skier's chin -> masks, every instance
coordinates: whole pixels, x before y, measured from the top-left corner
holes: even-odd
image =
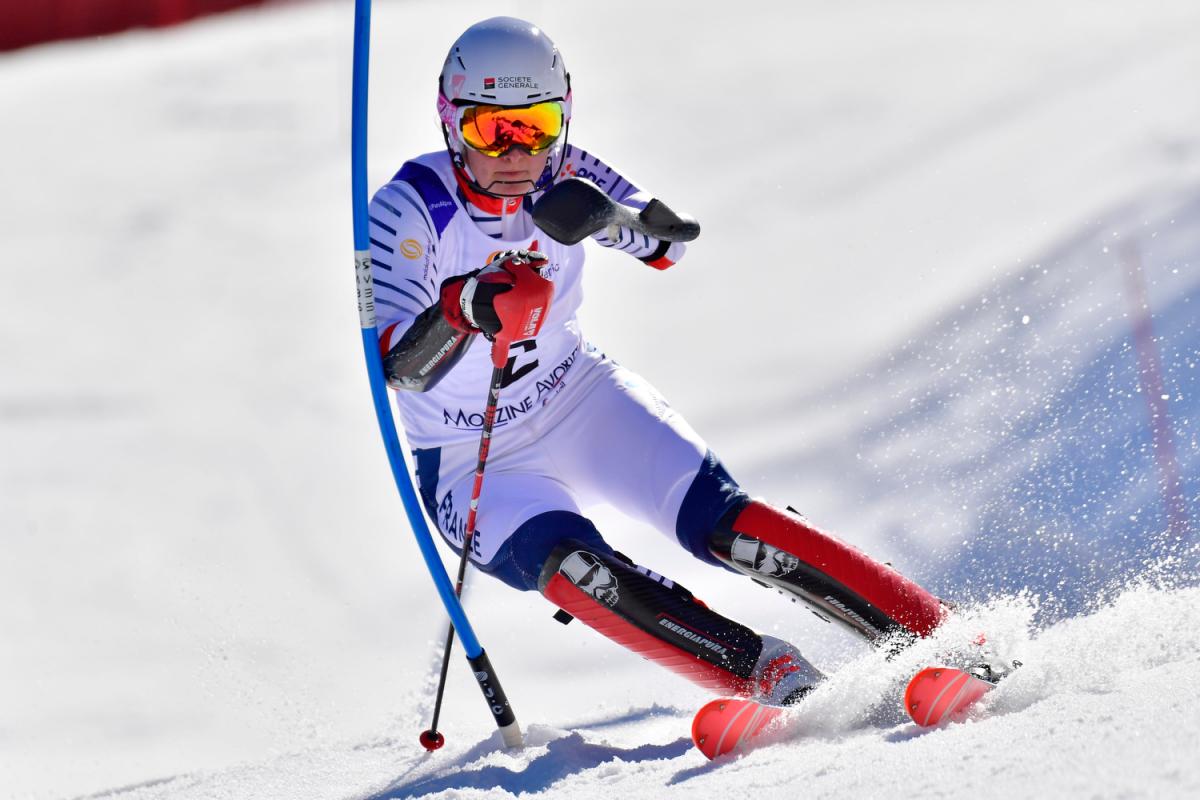
[[[503,197],[514,197],[523,196],[532,192],[535,187],[534,181],[527,179],[496,179],[486,187],[486,191],[492,194]]]

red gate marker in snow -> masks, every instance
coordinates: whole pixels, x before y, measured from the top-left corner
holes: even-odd
[[[1120,255],[1133,322],[1133,335],[1139,362],[1139,379],[1148,407],[1155,460],[1159,471],[1164,504],[1168,520],[1168,533],[1172,539],[1179,540],[1188,536],[1189,524],[1178,461],[1174,445],[1173,429],[1168,409],[1168,396],[1164,388],[1159,350],[1154,334],[1153,321],[1140,251],[1135,241],[1130,241],[1121,246]]]

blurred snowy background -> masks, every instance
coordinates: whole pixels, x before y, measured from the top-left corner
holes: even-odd
[[[1066,671],[1121,647],[1051,626],[1099,609],[1130,638],[1149,625],[1138,651],[1193,641],[1195,606],[1179,589],[1106,607],[1131,579],[1159,576],[1194,584],[1200,373],[1200,8],[1194,2],[949,2],[557,3],[377,2],[372,56],[371,185],[383,183],[408,156],[440,148],[433,86],[448,44],[471,22],[503,12],[538,21],[557,42],[574,77],[573,137],[704,223],[704,235],[679,267],[660,274],[597,248],[589,255],[584,331],[665,393],[749,489],[795,507],[957,601],[1030,591]],[[365,749],[414,770],[427,678],[444,622],[405,523],[376,432],[361,358],[351,261],[348,153],[352,3],[320,0],[265,5],[171,28],[50,44],[0,54],[0,758],[0,797],[64,797],[251,763],[238,780],[192,781],[194,797],[361,797],[400,774],[354,761]],[[467,605],[523,721],[603,733],[622,748],[676,739],[704,695],[578,626],[559,627],[545,602],[477,580]],[[604,508],[595,517],[613,544],[747,624],[791,638],[823,668],[861,665],[862,648],[777,596],[688,560],[670,541]],[[469,677],[456,660],[444,722],[451,743],[468,747],[490,733]],[[804,784],[813,796],[863,789],[833,765]],[[1091,754],[1091,793],[1118,786],[1095,765],[1112,762],[1128,741]],[[1172,778],[1125,772],[1168,793],[1196,785],[1195,767]],[[652,798],[667,788],[633,769],[614,773]],[[173,782],[134,790],[129,796],[186,796]],[[1176,749],[1200,730],[1192,702],[1191,728],[1166,732]],[[884,738],[873,739],[875,764],[897,766]],[[1195,648],[1162,657],[1195,673]],[[509,790],[554,789],[534,775]],[[819,758],[787,759],[791,769],[819,769]],[[473,785],[439,777],[422,791]],[[658,755],[692,766],[685,748]]]

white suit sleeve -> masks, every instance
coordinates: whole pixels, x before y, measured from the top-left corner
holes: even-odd
[[[433,388],[465,354],[474,339],[474,335],[453,326],[443,313],[440,298],[442,279],[439,275],[437,254],[438,238],[425,206],[412,186],[396,179],[385,186],[375,195],[369,208],[369,220],[373,280],[380,348],[386,380],[394,388],[423,392]]]
[[[378,190],[369,207],[369,228],[375,303],[382,348],[385,352],[398,341],[421,313],[438,302],[441,280],[438,276],[436,252],[437,242],[432,222],[415,190],[404,181],[392,181]]]

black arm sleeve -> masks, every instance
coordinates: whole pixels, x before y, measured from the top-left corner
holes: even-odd
[[[388,384],[394,388],[423,392],[433,387],[466,353],[475,336],[456,329],[446,320],[439,305],[433,305],[419,315],[398,343],[383,356],[384,371]]]

